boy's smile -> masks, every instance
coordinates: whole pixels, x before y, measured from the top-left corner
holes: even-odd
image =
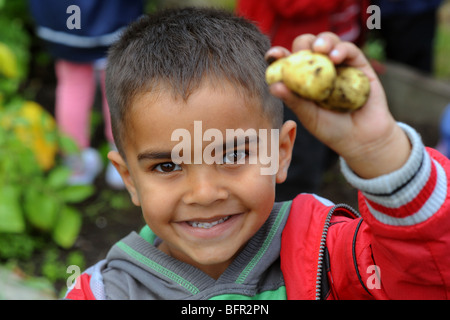
[[[126,161],[116,152],[111,152],[109,156],[120,172],[131,195],[133,203],[142,207],[144,219],[155,234],[163,240],[159,249],[177,259],[195,266],[216,279],[223,272],[246,243],[263,224],[271,212],[275,196],[275,182],[283,182],[290,159],[290,153],[295,133],[295,124],[288,122],[280,129],[279,170],[276,175],[262,175],[260,169],[263,165],[236,162],[238,159],[255,157],[248,143],[224,150],[222,155],[214,155],[224,160],[220,163],[206,164],[174,163],[170,155],[177,142],[170,139],[175,129],[185,128],[194,136],[194,121],[202,120],[203,130],[212,129],[220,130],[225,138],[226,129],[269,129],[273,129],[270,121],[262,112],[262,108],[255,99],[245,98],[226,82],[220,87],[213,87],[205,83],[185,101],[180,98],[174,100],[170,94],[143,94],[135,98],[127,127],[125,150]]]

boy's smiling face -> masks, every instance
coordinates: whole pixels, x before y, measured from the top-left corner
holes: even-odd
[[[209,129],[219,130],[226,139],[226,129],[265,129],[269,132],[273,129],[270,119],[263,115],[261,106],[253,99],[245,99],[228,83],[217,89],[203,83],[185,102],[181,99],[174,99],[168,94],[141,94],[133,102],[124,141],[126,161],[116,152],[110,152],[109,157],[123,178],[134,204],[141,206],[144,218],[152,231],[163,240],[158,249],[177,259],[195,266],[216,279],[225,270],[240,250],[264,223],[271,212],[275,195],[275,183],[284,181],[289,163],[296,125],[292,122],[285,123],[279,132],[279,169],[275,175],[261,175],[261,163],[251,164],[247,163],[241,164],[231,163],[233,159],[253,156],[246,153],[249,149],[248,145],[223,150],[224,163],[202,164],[173,163],[170,156],[172,149],[180,142],[171,140],[173,131],[182,128],[190,131],[190,136],[194,137],[194,121],[201,120],[203,132]],[[203,142],[202,150],[212,142]],[[194,153],[194,142],[192,142],[192,153]]]

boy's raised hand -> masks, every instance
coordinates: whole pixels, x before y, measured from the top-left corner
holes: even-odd
[[[307,49],[327,55],[335,65],[343,64],[357,68],[364,72],[369,79],[371,88],[370,96],[363,107],[351,113],[344,113],[327,110],[318,106],[314,102],[303,99],[291,91],[281,82],[273,83],[270,88],[271,93],[284,101],[288,107],[293,110],[305,128],[345,159],[352,170],[362,178],[372,178],[395,171],[405,164],[409,156],[411,147],[407,136],[397,124],[389,111],[384,91],[376,74],[360,49],[352,43],[342,41],[334,34],[327,32],[317,35],[306,34],[296,38],[292,48],[294,52]],[[273,47],[266,54],[267,60],[283,58],[291,53],[286,49],[279,47]]]

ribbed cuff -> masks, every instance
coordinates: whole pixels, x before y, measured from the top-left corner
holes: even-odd
[[[356,175],[350,168],[342,157],[340,159],[341,169],[342,173],[346,179],[352,186],[365,193],[376,195],[386,195],[394,193],[407,184],[418,172],[423,162],[425,152],[423,143],[419,134],[414,129],[407,125],[402,123],[397,123],[407,135],[411,143],[412,147],[410,156],[404,166],[393,172],[371,179],[363,179]]]
[[[412,150],[410,156],[404,166],[394,172],[371,179],[362,179],[353,172],[341,157],[341,171],[349,183],[362,192],[365,197],[365,203],[373,216],[379,221],[386,224],[398,226],[413,225],[424,221],[437,212],[445,200],[447,192],[446,173],[440,164],[429,156],[425,149],[419,134],[414,129],[404,124],[398,123],[407,135],[412,145]]]

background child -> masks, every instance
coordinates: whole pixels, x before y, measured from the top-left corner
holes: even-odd
[[[115,149],[111,128],[108,104],[104,92],[104,73],[107,51],[109,47],[119,36],[123,28],[143,13],[143,0],[98,0],[76,1],[79,12],[70,9],[74,1],[30,0],[30,10],[37,26],[36,31],[38,36],[45,41],[49,51],[55,59],[55,69],[57,80],[55,108],[55,116],[60,129],[74,139],[81,151],[79,156],[66,157],[65,164],[73,170],[69,182],[73,184],[91,184],[102,169],[100,156],[96,150],[90,147],[90,112],[94,102],[98,82],[101,89],[106,141],[110,143],[111,148]],[[110,164],[106,172],[106,179],[109,185],[118,188],[124,187],[115,169]]]
[[[276,47],[269,50],[270,42],[250,22],[227,13],[210,9],[188,9],[162,11],[131,25],[112,49],[107,70],[107,90],[115,139],[119,151],[110,151],[109,158],[119,171],[134,203],[141,207],[146,224],[140,234],[132,233],[113,246],[107,257],[82,274],[67,295],[68,299],[287,299],[346,299],[447,298],[449,289],[446,279],[450,278],[448,221],[447,178],[450,167],[447,159],[435,151],[425,149],[418,134],[407,125],[396,123],[390,114],[381,84],[364,56],[356,46],[330,33],[300,36],[294,41],[293,51],[308,49],[328,55],[335,64],[345,64],[359,68],[370,78],[371,94],[365,106],[354,113],[339,113],[326,110],[293,94],[281,83],[274,83],[269,89],[264,80],[265,58],[274,59],[289,55],[288,49]],[[273,96],[283,99],[310,132],[340,155],[343,172],[348,181],[360,190],[360,207],[362,218],[348,206],[338,205],[312,194],[301,194],[291,201],[275,203],[275,184],[285,181],[295,138],[295,122],[282,122],[282,103]],[[229,142],[226,131],[239,129],[278,130],[278,170],[272,175],[261,175],[261,169],[268,166],[252,146],[264,137],[249,134],[239,143],[240,134]],[[215,162],[173,161],[172,152],[181,140],[173,135],[178,130],[189,136],[184,156],[201,154],[212,147]],[[195,121],[201,121],[202,133],[195,129]],[[189,144],[199,136],[205,143]],[[205,129],[214,134],[205,140]]]

